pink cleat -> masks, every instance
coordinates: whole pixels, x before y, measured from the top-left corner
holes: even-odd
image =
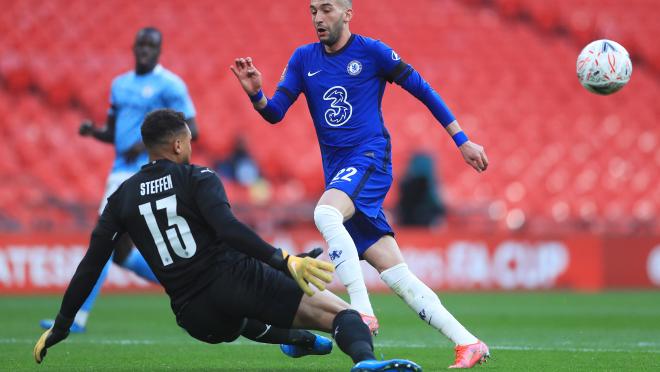
[[[485,343],[478,341],[477,343],[465,345],[459,345],[455,347],[456,357],[454,364],[449,366],[448,369],[461,368],[471,368],[478,363],[480,364],[485,363],[490,356],[489,349]]]
[[[362,320],[368,327],[371,333],[375,336],[377,335],[379,330],[379,326],[378,319],[374,316],[368,315],[361,313],[360,314]]]

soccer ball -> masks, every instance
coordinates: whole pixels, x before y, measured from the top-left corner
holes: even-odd
[[[618,91],[629,82],[632,72],[632,64],[628,53],[624,47],[613,41],[605,39],[601,39],[590,43],[583,49],[578,57],[576,66],[577,76],[581,84],[590,92],[602,95],[608,95]]]

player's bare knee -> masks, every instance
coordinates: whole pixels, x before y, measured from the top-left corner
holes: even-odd
[[[393,268],[401,264],[406,264],[400,260],[391,259],[385,255],[373,259],[365,254],[365,258],[369,264],[381,274],[388,270]],[[367,249],[367,254],[369,251]]]
[[[405,264],[403,257],[394,238],[389,235],[385,235],[368,249],[366,251],[363,256],[368,263],[378,271],[381,275],[386,271]]]
[[[340,190],[336,189],[330,189],[326,190],[319,200],[317,206],[325,205],[330,206],[334,208],[340,212],[344,221],[353,216],[355,212],[355,207],[353,201],[347,194]]]

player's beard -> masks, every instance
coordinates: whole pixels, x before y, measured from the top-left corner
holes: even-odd
[[[338,41],[342,33],[343,29],[343,19],[339,19],[333,26],[328,28],[328,36],[326,40],[321,40],[322,43],[328,46],[332,46],[336,44]]]

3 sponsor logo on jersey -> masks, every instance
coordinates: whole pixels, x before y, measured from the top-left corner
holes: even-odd
[[[330,107],[325,112],[324,117],[328,125],[332,127],[336,127],[344,125],[351,118],[353,109],[351,104],[348,101],[348,94],[345,88],[341,86],[333,86],[324,93],[323,98],[326,101],[330,101]]]
[[[347,66],[347,71],[350,75],[355,76],[361,73],[362,69],[362,63],[356,60],[352,60]]]

